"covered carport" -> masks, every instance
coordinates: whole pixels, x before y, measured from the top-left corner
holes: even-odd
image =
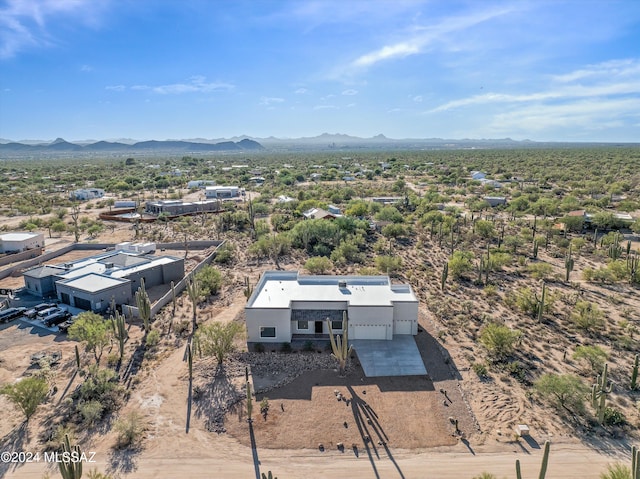
[[[378,340],[358,339],[350,341],[357,355],[366,377],[427,375],[427,371],[413,336],[409,335],[394,335],[392,340]]]

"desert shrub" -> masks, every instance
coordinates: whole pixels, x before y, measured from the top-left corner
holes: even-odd
[[[178,337],[179,337],[190,331],[190,327],[191,325],[190,321],[186,320],[184,320],[177,323],[176,324],[174,330],[174,334]]]
[[[160,334],[158,330],[153,329],[147,334],[146,339],[146,347],[149,349],[154,349],[159,343],[160,338]]]
[[[92,426],[101,420],[103,414],[104,408],[103,404],[99,401],[95,400],[84,402],[79,403],[78,410],[82,418],[84,426]]]
[[[402,266],[402,260],[400,257],[390,256],[379,256],[375,258],[375,262],[376,266],[380,272],[391,275],[398,271]]]
[[[7,385],[0,389],[0,395],[6,395],[10,401],[22,411],[27,421],[35,412],[37,408],[45,399],[49,391],[47,380],[33,376],[24,378],[20,381],[12,384]]]
[[[502,360],[513,352],[516,344],[520,339],[522,335],[521,331],[511,329],[504,325],[496,323],[488,323],[483,329],[480,335],[480,343],[484,346],[488,353],[493,359],[498,361]]]
[[[305,341],[305,342],[302,350],[309,352],[314,350],[315,346],[313,342],[309,340]]]
[[[482,379],[489,377],[488,373],[488,369],[485,363],[472,363],[471,367],[472,367],[473,371]]]
[[[218,364],[222,364],[224,360],[235,348],[234,341],[244,328],[238,322],[220,323],[217,322],[204,325],[199,328],[195,336],[195,346],[197,351],[204,356],[214,356],[217,360]]]
[[[612,407],[606,407],[604,413],[604,424],[613,426],[622,425],[626,424],[627,421],[625,415],[619,410]]]
[[[550,276],[553,271],[552,265],[545,263],[539,262],[541,263],[532,263],[527,266],[527,270],[533,278],[541,280],[546,279]]]
[[[196,275],[200,288],[201,294],[205,296],[214,295],[218,293],[222,285],[222,276],[219,270],[209,265],[205,265]]]
[[[218,249],[215,256],[214,261],[219,264],[228,264],[232,262],[234,258],[234,249],[232,245],[226,242],[222,247]]]
[[[584,401],[589,388],[585,385],[579,377],[571,374],[543,374],[534,384],[534,388],[538,394],[558,408],[562,408],[580,412],[584,410]]]
[[[312,274],[324,274],[333,269],[333,262],[329,258],[325,256],[319,257],[312,257],[308,259],[305,263],[304,268]]]
[[[115,367],[118,365],[120,357],[118,353],[109,353],[106,358],[106,362],[108,367]]]
[[[131,411],[130,413],[116,421],[114,428],[118,434],[116,447],[120,449],[136,446],[141,440],[146,430],[146,426],[145,421],[142,415],[136,411]]]
[[[526,382],[526,377],[527,371],[525,367],[521,362],[517,361],[512,361],[507,364],[505,368],[509,375],[515,378],[519,382],[523,383]]]
[[[451,258],[450,258],[448,262],[449,272],[453,278],[460,278],[474,269],[473,260],[473,253],[469,251],[455,251]]]
[[[601,473],[600,479],[632,479],[632,474],[631,470],[628,466],[618,463],[611,465],[611,464],[607,466],[607,470],[605,473]]]
[[[479,475],[474,477],[473,479],[499,479],[494,474],[486,472],[483,472]]]
[[[590,333],[596,330],[601,330],[605,327],[604,315],[597,305],[593,303],[584,301],[578,301],[575,306],[575,308],[571,315],[571,318],[576,327]]]
[[[118,376],[116,372],[111,369],[99,369],[96,364],[90,368],[85,380],[79,388],[74,394],[74,398],[81,402],[99,401],[103,405],[105,413],[116,410],[120,403],[123,393],[123,388],[118,382]]]
[[[292,352],[292,348],[291,343],[287,342],[283,343],[282,342],[281,351],[281,352],[285,353],[289,353]]]
[[[498,296],[497,287],[496,285],[485,285],[483,289],[483,293],[488,297],[493,297]]]
[[[576,347],[573,357],[576,360],[582,360],[586,362],[594,373],[598,373],[602,371],[605,362],[609,356],[605,350],[599,346],[591,345],[584,345]]]

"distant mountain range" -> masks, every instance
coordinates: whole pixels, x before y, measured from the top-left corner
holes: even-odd
[[[165,153],[189,153],[222,152],[233,153],[269,151],[316,151],[339,150],[444,150],[469,149],[565,148],[592,146],[615,146],[616,143],[588,142],[538,142],[529,140],[495,139],[446,139],[438,138],[392,139],[381,134],[367,138],[358,137],[337,133],[324,133],[313,137],[291,138],[278,138],[274,137],[260,138],[243,135],[227,139],[206,139],[202,138],[156,141],[138,141],[126,138],[106,141],[86,140],[71,142],[59,138],[52,142],[29,140],[16,141],[0,139],[0,157],[79,155],[115,154],[150,155]],[[617,143],[627,147],[632,144]]]
[[[153,140],[130,143],[103,141],[98,141],[90,143],[82,142],[72,143],[61,138],[49,143],[25,142],[6,142],[0,143],[0,152],[15,153],[38,153],[75,152],[79,153],[86,152],[159,152],[163,151],[200,152],[257,151],[265,149],[260,143],[247,138],[236,142],[232,141],[225,141],[209,143],[177,140],[157,141]]]

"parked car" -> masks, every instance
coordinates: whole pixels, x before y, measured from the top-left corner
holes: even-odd
[[[72,326],[75,321],[76,317],[72,317],[57,325],[60,333],[67,333],[69,328]]]
[[[55,307],[56,307],[56,303],[41,303],[37,305],[30,308],[25,311],[24,315],[30,319],[32,319],[36,318],[37,314],[41,311]]]
[[[48,327],[61,324],[71,318],[72,314],[67,311],[61,309],[60,311],[50,316],[44,320],[44,325]]]
[[[8,322],[19,317],[23,315],[26,309],[27,308],[21,307],[14,307],[10,308],[0,311],[0,323]]]
[[[42,310],[37,313],[37,317],[42,320],[46,319],[50,316],[57,313],[58,312],[63,311],[62,309],[56,306]]]

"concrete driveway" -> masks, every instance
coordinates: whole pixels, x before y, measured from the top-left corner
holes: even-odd
[[[354,340],[350,341],[354,348],[366,377],[399,376],[427,375],[427,371],[413,336],[409,335],[395,335],[392,340]]]

